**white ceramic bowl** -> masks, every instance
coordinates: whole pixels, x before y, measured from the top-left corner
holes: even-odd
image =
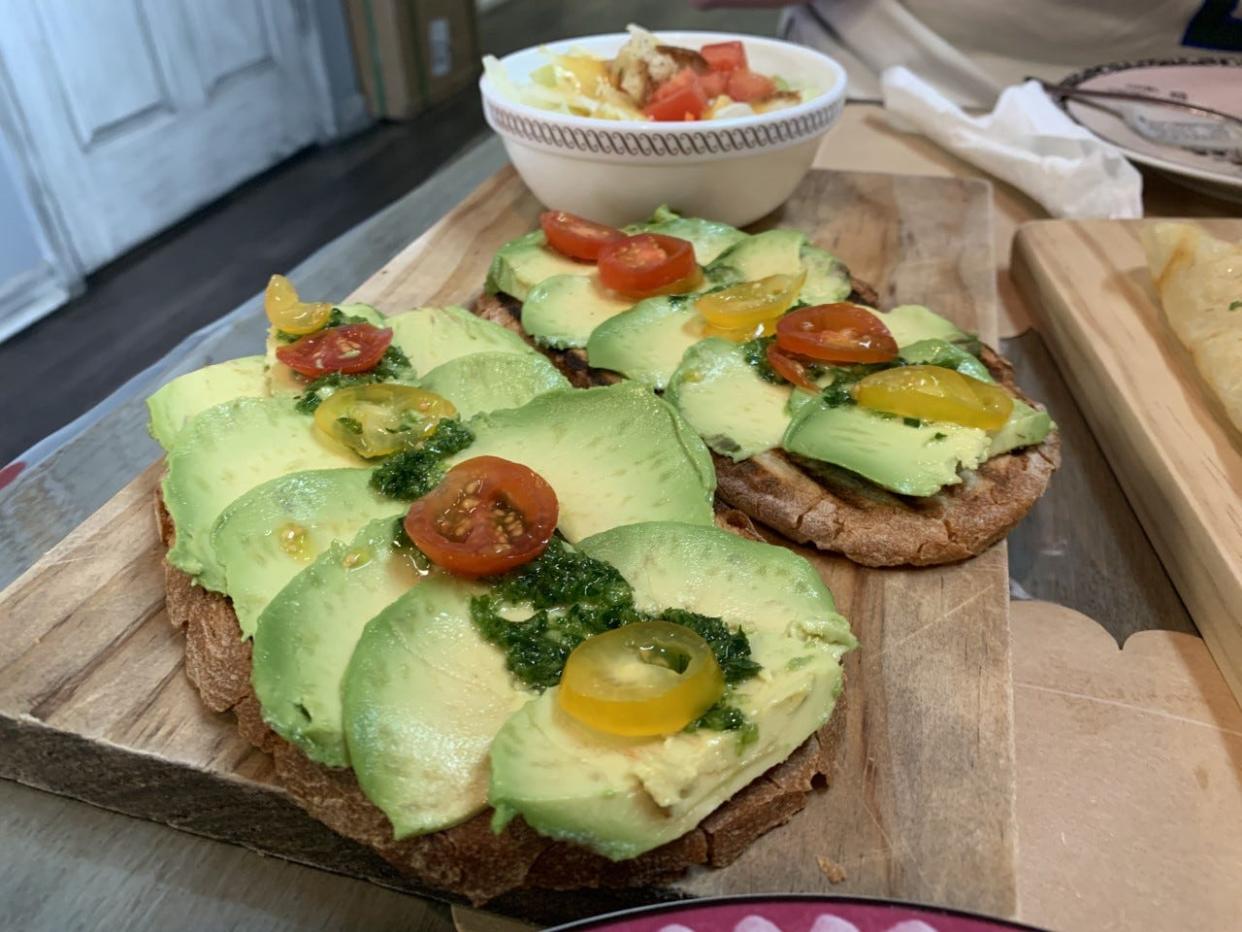
[[[545,205],[616,226],[643,219],[664,202],[686,215],[702,216],[739,226],[759,219],[785,201],[809,169],[821,138],[841,115],[846,87],[845,71],[835,60],[807,48],[773,39],[724,33],[658,32],[663,43],[698,48],[709,42],[743,40],[752,69],[820,90],[816,96],[795,106],[748,117],[694,122],[619,121],[575,116],[540,109],[506,98],[486,75],[479,82],[488,124],[500,135],[508,154],[524,181]],[[512,53],[501,60],[513,83],[527,84],[531,72],[549,61],[542,49],[565,52],[574,46],[610,60],[629,35],[610,34],[558,41]]]

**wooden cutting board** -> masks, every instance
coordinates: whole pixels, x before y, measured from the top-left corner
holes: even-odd
[[[1134,508],[1236,697],[1242,702],[1242,440],[1216,408],[1191,359],[1163,318],[1138,235],[1143,221],[1044,221],[1027,224],[1016,235],[1012,274],[1027,297],[1036,320]],[[1242,220],[1195,220],[1213,234],[1236,241],[1242,238]]]
[[[1012,684],[1009,647],[1007,557],[1003,543],[968,564],[944,568],[878,571],[810,553],[864,646],[847,658],[847,734],[833,787],[813,794],[805,812],[761,839],[728,869],[696,871],[669,888],[529,898],[516,908],[542,921],[673,896],[779,891],[846,892],[938,903],[1004,916],[1016,912]],[[155,463],[0,596],[0,773],[25,783],[291,859],[401,887],[409,887],[372,853],[334,835],[299,811],[272,781],[270,761],[237,736],[231,717],[205,712],[182,670],[182,635],[171,628],[164,611],[161,558],[150,502],[161,468]],[[989,187],[983,181],[813,172],[780,215],[767,222],[801,228],[846,260],[857,275],[881,288],[883,304],[925,302],[992,342],[995,337],[995,298]],[[393,313],[418,305],[469,301],[477,292],[496,247],[533,226],[539,206],[511,170],[505,169],[349,296]]]

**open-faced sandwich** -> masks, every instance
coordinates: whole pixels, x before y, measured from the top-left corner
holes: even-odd
[[[1008,533],[1042,494],[1059,461],[1058,435],[1048,413],[1018,390],[1009,364],[992,349],[924,306],[906,305],[879,311],[874,290],[853,279],[843,262],[794,229],[774,229],[752,235],[711,220],[684,218],[662,207],[648,222],[619,230],[555,210],[543,213],[539,229],[505,245],[496,255],[476,314],[506,326],[546,352],[577,385],[638,382],[662,395],[712,450],[720,499],[796,541],[839,552],[864,565],[938,564],[974,556]]]
[[[483,901],[514,890],[646,884],[698,864],[727,865],[757,836],[795,815],[816,778],[831,770],[843,682],[841,659],[855,640],[814,568],[797,554],[755,539],[744,516],[714,512],[715,478],[708,449],[674,407],[638,382],[574,389],[547,359],[513,334],[460,308],[425,308],[383,319],[370,307],[305,303],[278,277],[266,294],[272,328],[268,354],[223,363],[177,378],[149,399],[152,432],[167,452],[160,507],[170,616],[186,629],[187,671],[210,708],[235,711],[243,735],[273,756],[279,781],[302,806],[333,829],[366,844],[426,886]]]

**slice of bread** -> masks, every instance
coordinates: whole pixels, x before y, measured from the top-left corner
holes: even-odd
[[[817,464],[813,471],[785,452],[773,450],[737,463],[715,454],[718,499],[794,541],[837,553],[866,566],[933,565],[959,561],[977,555],[1008,534],[1042,495],[1060,462],[1060,434],[1054,430],[1041,444],[998,456],[966,475],[963,482],[926,499],[897,495],[843,470]],[[544,351],[578,388],[619,381],[617,373],[589,367],[584,350]],[[474,313],[531,340],[521,327],[521,304],[505,295],[484,295],[475,302]],[[1025,396],[1015,383],[1011,363],[986,346],[981,359],[998,381],[1025,402],[1042,409],[1041,405]],[[855,280],[851,300],[875,303],[875,290]]]
[[[828,723],[785,760],[736,794],[686,835],[630,861],[613,862],[582,847],[542,837],[516,818],[500,835],[491,831],[489,809],[460,825],[425,836],[395,841],[387,817],[364,797],[351,771],[320,766],[268,728],[250,686],[251,647],[244,640],[228,598],[195,586],[189,577],[165,562],[166,602],[170,621],[185,632],[186,672],[205,703],[214,712],[233,712],[243,738],[272,756],[277,781],[304,810],[339,834],[373,848],[405,876],[433,893],[455,895],[478,905],[515,891],[564,891],[585,888],[649,887],[675,878],[694,865],[721,867],[733,862],[756,838],[789,820],[806,805],[808,793],[831,779],[845,723],[845,693],[841,696]],[[716,521],[721,527],[752,539],[762,539],[744,514],[719,508]],[[164,547],[171,545],[175,530],[157,491],[156,512]]]

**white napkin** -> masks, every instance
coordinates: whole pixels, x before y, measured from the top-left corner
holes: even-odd
[[[1134,218],[1142,216],[1142,177],[1117,149],[1082,128],[1057,107],[1039,85],[1032,81],[1003,90],[991,115],[971,117],[927,83],[902,66],[894,66],[882,72],[882,85],[885,108],[949,151],[1017,187],[1044,206],[1052,216],[1067,218]]]

